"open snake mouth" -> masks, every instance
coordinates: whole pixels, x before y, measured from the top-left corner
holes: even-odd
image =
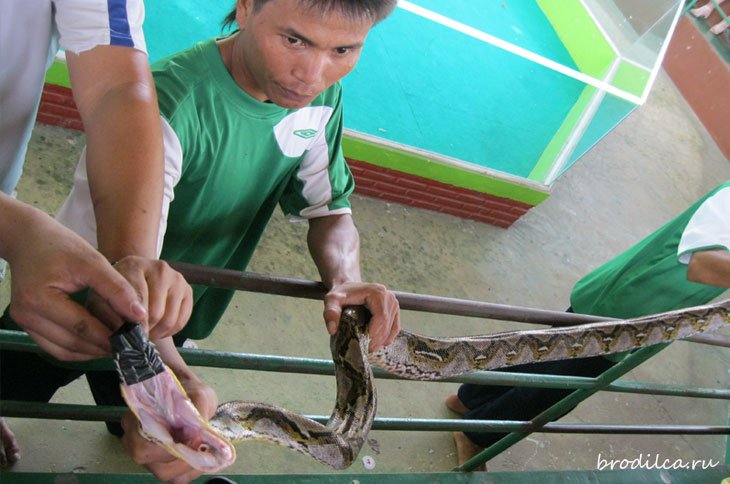
[[[147,439],[160,445],[173,455],[184,460],[193,467],[204,472],[215,472],[234,463],[236,456],[235,447],[203,419],[170,369],[165,366],[155,348],[138,325],[127,323],[112,338],[112,345],[122,384],[121,388],[124,399],[139,421],[141,433]]]

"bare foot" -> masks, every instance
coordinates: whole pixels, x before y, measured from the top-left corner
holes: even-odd
[[[453,437],[456,445],[458,465],[461,466],[479,453],[485,449],[472,442],[463,432],[454,432]],[[481,465],[471,470],[474,471],[487,471],[486,464],[481,464]]]
[[[713,12],[714,6],[710,3],[709,3],[701,7],[689,10],[694,17],[707,18]]]
[[[470,410],[470,409],[466,407],[456,394],[452,394],[447,397],[445,403],[448,408],[452,411],[462,416],[466,415]]]
[[[12,465],[20,459],[20,448],[13,432],[12,432],[4,419],[0,417],[0,467],[8,467]]]
[[[713,34],[718,35],[725,31],[729,26],[730,25],[724,20],[714,25],[710,30]]]

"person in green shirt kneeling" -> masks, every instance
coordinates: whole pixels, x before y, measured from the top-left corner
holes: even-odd
[[[571,294],[571,312],[623,319],[627,319],[705,304],[719,296],[730,287],[730,180],[715,188],[681,214],[635,245],[585,276],[576,283]],[[447,398],[446,405],[453,411],[468,419],[528,421],[570,394],[573,390],[464,384],[459,388],[458,393]],[[508,368],[512,372],[596,377],[620,361],[621,355],[606,356],[522,365]],[[456,432],[454,436],[460,465],[507,434],[501,433]]]

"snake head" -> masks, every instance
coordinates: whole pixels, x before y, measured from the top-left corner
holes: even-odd
[[[198,412],[174,374],[163,362],[157,350],[138,324],[126,323],[110,338],[117,368],[121,382],[121,391],[125,401],[139,421],[140,434],[148,440],[161,446],[173,455],[185,461],[194,468],[204,472],[215,472],[235,462],[236,452],[232,444],[215,430]]]
[[[354,326],[362,332],[367,332],[368,324],[372,316],[372,315],[365,305],[360,305],[358,306],[348,306],[343,309],[341,317],[341,323],[344,322]]]

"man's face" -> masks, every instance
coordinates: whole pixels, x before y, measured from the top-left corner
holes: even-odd
[[[373,24],[369,18],[352,19],[338,12],[323,14],[317,10],[304,9],[297,0],[269,0],[257,12],[248,14],[252,9],[252,1],[246,9],[239,1],[237,19],[241,29],[239,47],[233,54],[239,59],[240,72],[233,75],[248,94],[262,101],[268,100],[285,108],[294,109],[306,106],[321,93],[352,70],[356,64],[366,37]]]

